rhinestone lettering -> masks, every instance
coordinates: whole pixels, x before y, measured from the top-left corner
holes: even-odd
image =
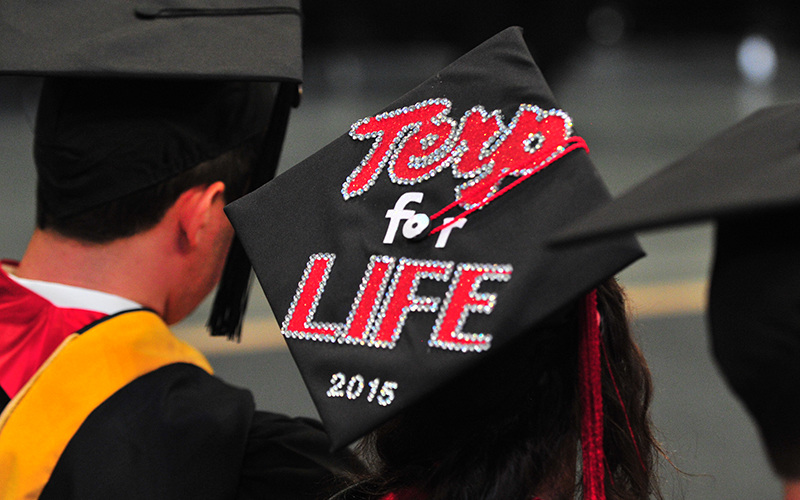
[[[432,177],[446,166],[444,162],[453,146],[453,135],[456,128],[455,121],[447,117],[452,103],[446,99],[439,98],[428,100],[406,107],[362,119],[351,126],[350,135],[353,139],[362,141],[370,139],[375,139],[371,148],[360,164],[348,177],[344,183],[341,191],[345,200],[362,194],[372,187],[383,168],[388,166],[390,180],[397,184],[414,184]],[[415,136],[421,137],[419,141],[409,141]]]
[[[320,253],[310,256],[289,309],[281,326],[281,333],[288,338],[393,349],[399,339],[409,313],[439,313],[428,343],[432,347],[463,352],[483,352],[491,347],[492,333],[464,333],[463,328],[470,313],[491,314],[497,300],[497,293],[483,293],[479,291],[482,282],[488,280],[502,282],[508,282],[512,273],[512,265],[461,263],[457,265],[450,261],[422,260],[376,255],[371,257],[346,321],[342,323],[318,322],[313,319],[328,280],[336,255],[328,253]],[[443,282],[451,280],[443,301],[440,297],[417,296],[417,290],[422,279],[430,279]],[[360,394],[364,388],[365,380],[349,389]],[[371,398],[376,397],[376,390],[370,385]]]
[[[521,105],[508,127],[501,127],[498,135],[493,135],[492,140],[486,155],[484,159],[477,162],[486,162],[477,168],[469,165],[460,167],[462,171],[477,172],[470,180],[456,187],[456,197],[462,207],[468,209],[487,201],[495,195],[506,177],[520,177],[531,174],[545,167],[557,158],[565,143],[572,133],[572,123],[570,117],[560,110],[545,111],[534,105]]]
[[[375,332],[371,344],[381,347],[393,348],[403,328],[409,312],[436,312],[441,299],[437,297],[418,297],[416,293],[421,279],[433,279],[439,281],[445,281],[449,279],[454,263],[448,262],[401,258],[398,264],[390,286],[386,294],[374,328]]]
[[[332,375],[330,382],[332,384],[330,388],[326,391],[327,396],[333,398],[340,397],[344,397],[345,393],[342,389],[347,381],[346,375],[340,372]]]
[[[350,377],[349,381],[344,373],[340,372],[332,375],[330,382],[333,385],[326,391],[326,395],[330,398],[345,398],[351,400],[356,400],[360,398],[366,386],[364,378],[360,373]],[[380,406],[388,406],[395,400],[395,392],[398,388],[398,383],[393,381],[384,381],[382,385],[379,378],[375,378],[368,383],[370,389],[365,399],[367,403],[371,403],[376,400]],[[343,389],[346,383],[346,389]]]
[[[371,340],[368,335],[377,316],[380,305],[395,265],[395,259],[388,256],[372,256],[356,297],[351,308],[345,327],[346,335],[340,338],[340,343],[367,345]]]
[[[491,345],[492,335],[481,333],[463,333],[463,326],[470,313],[490,314],[495,305],[497,297],[495,293],[479,293],[480,284],[486,280],[507,282],[510,278],[513,270],[511,265],[481,264],[459,264],[455,271],[428,344],[433,347],[459,351],[463,352],[488,350]]]
[[[455,201],[465,209],[483,206],[496,195],[505,177],[527,177],[545,167],[566,152],[565,147],[573,132],[571,118],[560,109],[544,110],[535,105],[521,104],[507,127],[499,110],[488,112],[481,106],[476,106],[466,112],[458,123],[448,116],[452,103],[446,98],[436,98],[360,120],[351,127],[350,136],[359,141],[374,139],[372,148],[343,184],[342,193],[345,200],[363,194],[373,186],[383,168],[387,166],[390,180],[397,184],[415,184],[429,179],[445,168],[452,167],[453,177],[467,180],[455,188]]]
[[[287,337],[331,342],[335,341],[337,332],[341,328],[337,324],[313,322],[313,318],[328,279],[335,258],[334,254],[319,253],[311,256],[302,277],[292,303],[281,327],[282,334]]]

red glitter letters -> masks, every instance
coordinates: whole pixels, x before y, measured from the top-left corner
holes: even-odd
[[[393,348],[398,340],[409,312],[440,312],[428,344],[433,347],[459,351],[484,351],[490,347],[491,335],[465,333],[461,330],[469,313],[490,314],[496,302],[496,294],[478,292],[483,280],[509,281],[512,271],[511,265],[461,263],[457,265],[448,261],[420,260],[382,256],[372,256],[345,323],[320,323],[313,320],[335,259],[334,254],[315,254],[310,257],[292,303],[281,326],[282,335],[289,338],[388,348]],[[452,274],[452,280],[443,302],[440,297],[421,297],[416,295],[421,278],[448,282]]]
[[[568,147],[577,137],[572,138],[572,120],[566,113],[558,109],[544,110],[535,105],[521,104],[508,126],[504,124],[499,110],[488,113],[480,106],[476,106],[465,113],[458,125],[449,116],[451,102],[444,98],[436,98],[361,120],[351,127],[350,136],[356,140],[374,139],[372,148],[343,184],[342,195],[346,199],[360,195],[371,189],[385,165],[391,182],[398,184],[416,184],[432,177],[445,168],[451,167],[454,177],[468,180],[455,188],[455,202],[466,209],[482,206],[496,195],[505,177],[526,177],[542,169],[566,152]],[[580,140],[580,147],[586,147]]]

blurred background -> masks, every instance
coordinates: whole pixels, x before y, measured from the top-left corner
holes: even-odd
[[[408,0],[377,7],[374,1],[337,2],[305,0],[305,79],[302,104],[292,115],[279,171],[287,169],[348,130],[351,124],[378,111],[471,48],[508,26],[522,25],[528,45],[563,108],[573,117],[577,132],[588,141],[591,155],[613,193],[618,195],[756,109],[772,104],[800,99],[799,3],[764,1],[756,3],[627,0],[610,3],[575,0],[552,2],[507,0],[443,2]],[[648,256],[619,275],[630,296],[635,327],[655,378],[653,417],[669,459],[662,464],[666,498],[781,499],[781,484],[771,472],[754,427],[740,403],[729,393],[711,358],[703,313],[714,227],[706,224],[641,235]],[[260,408],[292,414],[316,415],[258,284],[254,284],[241,344],[206,337],[203,325],[208,315],[208,300],[175,331],[205,352],[222,378],[253,390]],[[20,259],[34,224],[35,176],[31,158],[32,129],[38,84],[34,78],[0,77],[0,257]]]

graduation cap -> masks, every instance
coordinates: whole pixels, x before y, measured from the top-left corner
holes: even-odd
[[[3,74],[154,78],[173,78],[276,81],[299,82],[302,76],[300,11],[298,0],[266,0],[252,1],[230,0],[143,0],[139,2],[110,2],[101,0],[30,2],[23,0],[5,1],[0,18],[0,70]]]
[[[69,215],[150,186],[234,148],[252,136],[263,135],[249,184],[254,189],[274,176],[291,106],[296,105],[302,73],[300,8],[298,0],[220,1],[213,0],[110,2],[100,0],[32,2],[15,0],[4,3],[0,18],[0,74],[53,77],[45,84],[35,147],[40,176],[40,189],[51,210],[60,215]],[[219,287],[209,322],[213,334],[238,337],[249,288],[250,266],[239,242],[234,240]],[[127,159],[114,165],[125,169],[111,171],[109,163],[123,156]],[[109,139],[107,147],[86,137]],[[280,82],[268,88],[254,82]],[[80,134],[64,130],[74,127]]]
[[[350,131],[258,190],[225,208],[246,250],[334,446],[345,446],[500,350],[513,348],[514,342],[561,308],[578,302],[598,284],[643,255],[632,236],[555,252],[544,245],[545,237],[610,198],[568,116],[558,105],[527,49],[519,28],[509,28],[482,44],[382,110],[351,125]]]
[[[800,204],[800,104],[785,104],[760,110],[711,139],[689,154],[673,163],[604,206],[582,217],[553,237],[553,243],[559,244],[599,238],[627,232],[750,214],[754,212]]]
[[[760,110],[709,140],[697,149],[609,203],[571,224],[552,238],[559,248],[578,242],[596,241],[631,230],[645,230],[711,219],[716,222],[715,253],[709,296],[709,319],[715,357],[730,386],[741,399],[757,422],[774,467],[784,477],[800,477],[800,362],[800,239],[796,236],[800,217],[800,104],[783,104]]]

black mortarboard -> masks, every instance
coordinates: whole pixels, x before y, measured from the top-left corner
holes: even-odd
[[[279,81],[299,82],[302,76],[300,11],[299,0],[266,0],[252,1],[230,0],[189,0],[182,2],[163,0],[145,0],[138,2],[112,2],[101,0],[31,2],[26,0],[6,0],[0,13],[0,73],[48,76],[128,77]]]
[[[34,147],[40,202],[57,218],[68,217],[157,184],[235,148],[248,140],[263,135],[269,122],[274,93],[268,84],[252,82],[148,80],[120,78],[47,78],[44,83],[38,109]]]
[[[760,110],[708,141],[696,150],[614,200],[568,227],[553,239],[559,248],[576,242],[597,241],[625,231],[654,228],[709,219],[716,221],[715,255],[709,295],[709,322],[715,357],[731,388],[742,400],[758,424],[774,467],[784,477],[800,477],[800,313],[800,243],[796,229],[800,219],[800,104],[784,104]]]
[[[581,218],[554,237],[555,243],[583,240],[627,232],[738,215],[800,203],[800,104],[786,104],[760,110],[710,140],[688,155],[680,159],[604,206]]]
[[[16,0],[4,3],[0,16],[0,73],[49,77],[42,95],[35,148],[40,177],[40,191],[51,212],[63,217],[152,185],[233,148],[252,136],[264,134],[250,183],[254,188],[274,176],[290,107],[296,104],[297,86],[302,78],[300,1],[296,0],[267,0],[256,2],[194,0],[178,3],[160,0],[132,3],[95,0],[34,2]],[[238,242],[233,243],[209,322],[213,334],[239,335],[251,268]],[[255,82],[281,82],[276,95],[273,88]],[[89,135],[99,139],[93,142],[85,140]]]
[[[518,28],[509,28],[470,52],[374,116],[357,121],[347,133],[257,191],[229,205],[226,209],[251,261],[334,445],[342,446],[358,438],[443,384],[503,349],[562,307],[579,302],[593,287],[643,255],[632,236],[554,252],[542,241],[561,226],[610,198],[567,114],[561,111],[529,53]],[[437,232],[452,217],[451,225]]]

